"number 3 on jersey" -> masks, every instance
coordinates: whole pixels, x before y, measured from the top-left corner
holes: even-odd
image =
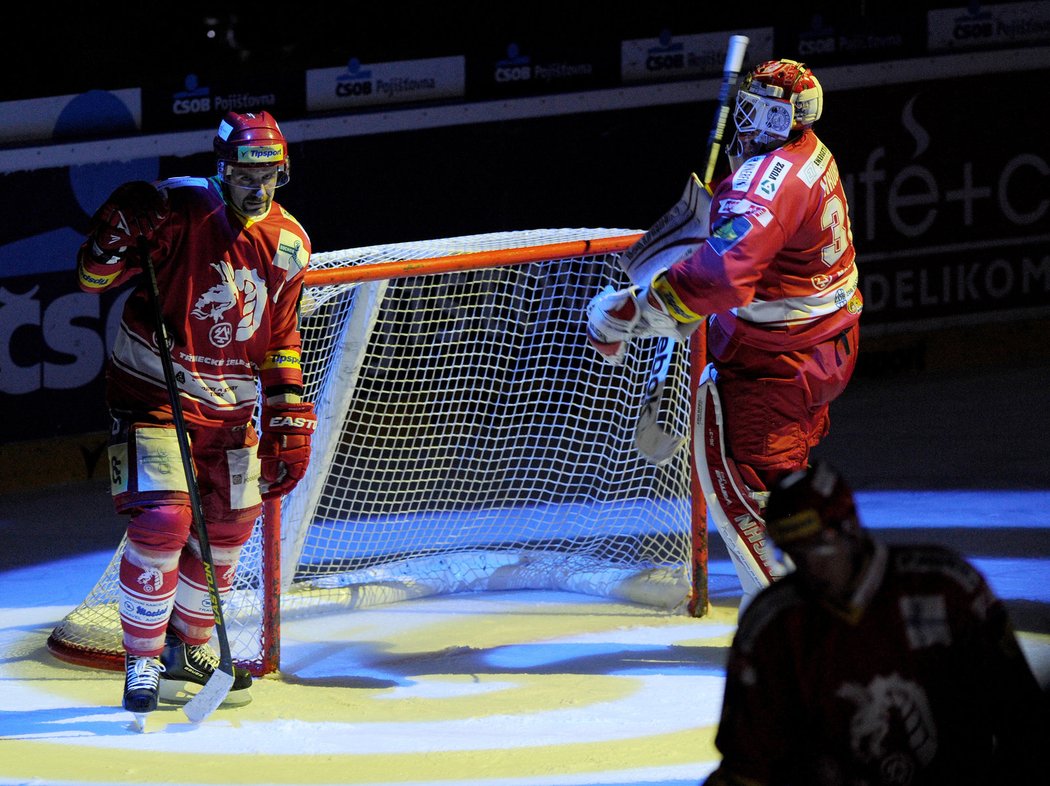
[[[831,232],[831,242],[821,248],[821,259],[828,268],[835,264],[850,245],[852,241],[845,204],[838,196],[833,194],[826,202],[821,217],[821,227]]]

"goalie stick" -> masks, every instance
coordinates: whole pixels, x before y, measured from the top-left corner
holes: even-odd
[[[212,675],[191,700],[184,705],[183,710],[190,722],[198,723],[208,716],[225,700],[235,680],[235,671],[217,584],[214,565],[198,486],[168,342],[168,335],[161,311],[159,290],[148,244],[143,239],[139,245],[143,266],[148,279],[148,289],[157,342],[172,410],[172,414],[190,499],[193,521],[197,531],[209,598],[215,621],[215,629],[219,644],[219,663]]]
[[[739,77],[749,40],[746,36],[735,35],[730,38],[727,49],[715,118],[707,143],[703,181],[693,172],[679,201],[666,213],[634,244],[617,259],[634,284],[643,289],[649,286],[654,275],[695,250],[709,235],[710,180],[713,176],[723,141],[730,110],[730,95]],[[677,340],[660,336],[651,366],[635,434],[635,442],[638,449],[651,463],[659,465],[669,462],[688,438],[670,427],[667,415],[668,405],[665,399],[666,377],[675,360]]]

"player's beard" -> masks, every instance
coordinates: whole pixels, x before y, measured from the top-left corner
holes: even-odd
[[[238,213],[248,218],[259,218],[265,215],[269,210],[273,200],[273,194],[267,194],[260,198],[256,192],[249,192],[241,196],[237,193],[237,189],[231,188],[228,193],[228,198],[230,203]]]

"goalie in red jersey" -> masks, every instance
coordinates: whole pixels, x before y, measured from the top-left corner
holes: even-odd
[[[737,94],[734,113],[735,135],[727,149],[732,172],[715,187],[699,247],[653,276],[650,286],[602,293],[588,306],[588,339],[605,358],[615,363],[624,353],[624,343],[638,336],[667,336],[675,340],[691,333],[706,319],[709,363],[699,387],[697,426],[703,437],[695,457],[710,516],[725,541],[744,590],[743,603],[783,573],[764,534],[762,512],[769,487],[785,474],[806,467],[810,452],[829,431],[829,406],[845,389],[856,364],[862,303],[846,196],[833,155],[812,129],[823,110],[823,89],[813,72],[802,63],[783,58],[762,63],[746,75]]]
[[[725,693],[716,743],[723,759],[705,782],[706,786],[842,786],[951,786],[1040,783],[1050,769],[1047,701],[1019,644],[1003,604],[992,592],[982,575],[957,553],[936,545],[885,545],[860,524],[852,493],[838,472],[823,461],[785,477],[772,489],[765,515],[769,536],[796,568],[756,596],[742,616],[727,662]]]
[[[120,617],[127,662],[123,707],[139,716],[155,709],[159,700],[184,701],[213,674],[218,658],[208,645],[215,622],[183,467],[139,246],[148,246],[158,282],[160,311],[170,338],[172,365],[189,440],[220,594],[230,589],[241,548],[250,535],[265,498],[277,497],[291,490],[306,471],[316,419],[312,405],[303,400],[303,377],[300,363],[299,302],[311,249],[309,235],[290,213],[274,201],[275,190],[289,180],[288,142],[269,113],[247,114],[229,113],[221,121],[214,143],[218,171],[212,177],[177,177],[154,183],[135,181],[120,186],[96,213],[78,255],[79,285],[85,292],[98,293],[132,282],[106,372],[106,402],[113,419],[110,455],[112,493],[117,511],[130,517],[120,569]],[[251,674],[238,667],[227,703],[250,701]],[[262,388],[261,436],[253,426],[258,384]]]

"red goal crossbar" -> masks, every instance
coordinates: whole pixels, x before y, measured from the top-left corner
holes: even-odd
[[[494,250],[422,259],[387,261],[323,270],[309,269],[304,273],[306,286],[316,286],[369,281],[419,275],[428,275],[575,257],[622,252],[642,237],[642,233],[628,235],[549,244],[519,248]]]

